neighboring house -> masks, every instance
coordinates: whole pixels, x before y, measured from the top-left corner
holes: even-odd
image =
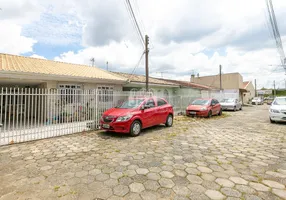
[[[268,96],[273,94],[273,93],[272,89],[260,89],[262,90],[257,90],[257,95],[260,96],[264,96],[268,95]]]
[[[162,80],[157,78],[149,77],[149,92],[151,92],[155,95],[160,96],[166,99],[167,100],[169,100],[169,97],[176,95],[176,91],[180,88],[179,84],[164,80]],[[140,75],[132,74],[117,72],[113,72],[114,74],[125,78],[129,81],[124,85],[123,86],[123,91],[132,91],[130,92],[145,91],[146,89],[146,76],[144,75]]]
[[[244,92],[243,95],[244,95],[243,98],[243,103],[246,104],[250,103],[253,98],[255,97],[255,90],[254,86],[251,81],[245,81],[247,82],[243,82],[243,88],[247,90],[247,92]]]
[[[237,98],[241,101],[244,102],[243,97],[245,92],[247,92],[243,85],[243,77],[238,73],[228,73],[226,74],[222,74],[221,77],[222,86],[224,97],[228,98]],[[211,75],[213,76],[195,77],[193,80],[194,84],[195,83],[201,84],[213,87],[220,88],[220,76],[218,75]]]

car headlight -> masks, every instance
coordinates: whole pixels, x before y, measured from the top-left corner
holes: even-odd
[[[201,111],[206,111],[207,109],[208,108],[204,107],[199,110]]]
[[[127,121],[131,118],[132,118],[132,115],[125,115],[127,116],[122,116],[117,118],[116,122],[120,122]]]
[[[273,113],[280,113],[280,111],[279,110],[271,109],[269,110]]]

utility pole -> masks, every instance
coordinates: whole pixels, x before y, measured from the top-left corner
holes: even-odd
[[[220,81],[220,89],[222,92],[222,67],[223,66],[219,65],[219,69]]]
[[[254,80],[255,82],[255,97],[257,97],[257,88],[256,79]]]
[[[108,60],[106,63],[107,70],[108,72]]]
[[[276,97],[276,92],[275,79],[274,82],[274,97]]]
[[[94,67],[94,64],[95,60],[96,59],[92,58],[90,60],[92,64],[92,67]]]
[[[145,35],[145,63],[146,79],[146,90],[148,93],[149,89],[149,73],[148,58],[149,50],[148,46],[149,42],[149,38],[148,35]]]

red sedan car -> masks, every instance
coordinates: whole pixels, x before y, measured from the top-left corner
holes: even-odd
[[[100,126],[102,130],[110,131],[112,132],[129,133],[133,136],[138,136],[142,129],[153,126],[161,124],[165,124],[167,127],[171,127],[173,123],[173,107],[165,100],[161,98],[155,98],[142,98],[130,99],[124,102],[119,106],[110,109],[104,112],[101,118],[100,122]]]
[[[197,99],[193,101],[191,105],[189,105],[186,109],[186,115],[189,116],[208,117],[210,118],[211,116],[216,115],[221,115],[222,113],[222,109],[220,103],[215,99],[209,99],[204,98],[200,99]]]

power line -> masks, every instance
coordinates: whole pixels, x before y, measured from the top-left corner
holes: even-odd
[[[133,76],[135,71],[138,67],[140,64],[143,57],[145,53],[145,51],[143,51],[143,53],[141,55],[139,60],[133,69],[131,74],[130,75],[128,79],[129,79]]]
[[[127,6],[130,14],[133,20],[133,23],[135,23],[136,29],[140,37],[142,43],[144,46],[144,39],[138,23],[133,10],[132,6],[130,2],[130,0],[126,0]]]
[[[130,8],[127,3],[127,1],[124,1],[124,4],[127,11],[129,15],[131,23],[134,29],[135,29],[136,35],[138,38],[138,39],[143,46],[144,48],[144,43],[143,43],[141,38],[140,35],[140,34],[137,29],[136,25],[132,16]]]

